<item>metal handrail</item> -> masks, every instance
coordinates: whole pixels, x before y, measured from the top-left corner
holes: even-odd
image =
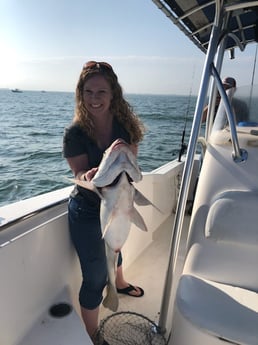
[[[235,118],[226,91],[223,86],[222,82],[218,73],[214,65],[212,64],[211,66],[211,70],[214,77],[216,81],[216,85],[219,91],[222,100],[225,107],[227,117],[230,129],[232,145],[233,147],[232,157],[235,162],[237,163],[242,162],[247,160],[248,156],[248,154],[246,150],[240,148],[237,134]]]
[[[169,258],[165,280],[158,326],[158,331],[165,334],[166,328],[166,323],[169,301],[171,293],[171,289],[173,284],[173,278],[178,255],[179,245],[181,239],[183,223],[187,199],[193,167],[194,158],[201,124],[203,111],[211,74],[213,74],[217,82],[219,91],[225,104],[228,119],[232,133],[233,158],[236,163],[247,159],[246,151],[240,149],[237,136],[235,120],[225,91],[213,63],[216,53],[221,31],[223,15],[223,10],[220,0],[215,0],[216,6],[216,10],[214,24],[211,33],[203,71],[200,85],[201,85],[198,96],[193,120],[193,124],[189,140],[188,149],[184,166],[180,190],[174,224],[173,226]],[[156,3],[160,3],[160,0],[152,0]],[[212,65],[214,68],[210,69]]]
[[[170,252],[163,293],[161,305],[160,316],[158,326],[158,331],[165,334],[166,328],[166,322],[168,310],[168,306],[173,282],[173,277],[178,254],[180,240],[181,238],[184,215],[193,167],[194,158],[202,119],[203,108],[204,108],[210,76],[210,67],[215,57],[217,44],[219,40],[220,14],[220,0],[216,0],[216,13],[214,25],[212,29],[211,36],[206,57],[202,76],[200,92],[197,100],[189,142],[182,178],[181,186],[172,234],[170,248]]]

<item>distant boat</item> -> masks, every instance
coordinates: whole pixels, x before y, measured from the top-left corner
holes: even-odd
[[[22,93],[23,91],[17,88],[13,89],[10,90],[13,92],[18,93]]]

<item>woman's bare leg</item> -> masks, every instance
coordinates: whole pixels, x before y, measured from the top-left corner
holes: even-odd
[[[83,321],[85,325],[85,327],[90,337],[93,339],[95,333],[96,333],[98,326],[99,308],[99,307],[96,308],[92,310],[87,309],[83,307],[81,307],[81,313]]]
[[[122,265],[121,265],[117,267],[116,283],[116,287],[119,289],[123,289],[128,287],[129,285],[129,283],[124,279]],[[130,291],[130,295],[134,295],[137,296],[141,295],[141,290],[137,287],[134,288],[137,290],[134,290]]]

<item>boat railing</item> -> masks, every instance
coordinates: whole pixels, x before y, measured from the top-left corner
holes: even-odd
[[[1,236],[10,226],[15,224],[26,219],[26,220],[32,217],[53,207],[58,205],[67,204],[68,199],[73,186],[69,186],[58,190],[42,194],[28,199],[22,200],[0,207],[0,248],[1,246]]]

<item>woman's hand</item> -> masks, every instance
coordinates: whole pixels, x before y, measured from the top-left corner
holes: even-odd
[[[84,175],[85,180],[87,181],[91,181],[95,175],[98,170],[98,167],[94,167],[96,168],[93,168],[87,171]]]

